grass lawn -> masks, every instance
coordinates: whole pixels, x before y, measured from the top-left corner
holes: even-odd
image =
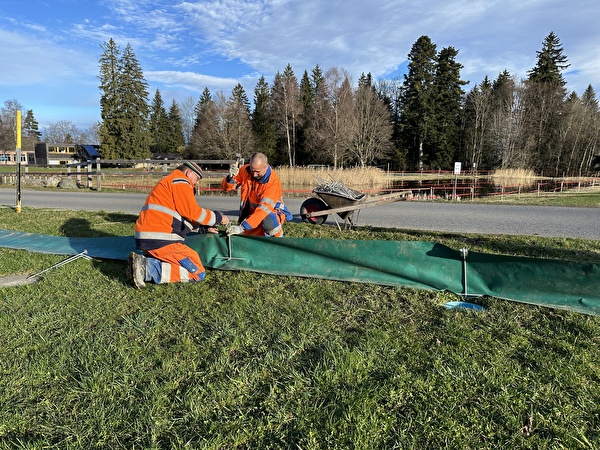
[[[80,259],[46,273],[42,282],[0,290],[0,449],[536,449],[599,449],[600,443],[600,318],[489,298],[480,299],[487,312],[448,310],[442,304],[459,298],[449,293],[237,272],[210,271],[202,284],[152,286],[140,292],[127,284],[124,261]],[[577,239],[449,234],[363,228],[340,232],[336,227],[287,224],[287,237],[420,240],[433,240],[452,247],[504,254],[600,261],[600,242]],[[135,216],[101,212],[2,209],[0,213],[0,228],[64,236],[131,235]],[[0,274],[35,273],[64,259],[60,256],[0,248]]]

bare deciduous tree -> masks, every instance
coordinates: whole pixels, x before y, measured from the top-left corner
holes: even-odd
[[[196,111],[195,113],[196,102],[192,96],[189,96],[180,103],[179,104],[180,111],[181,115],[183,132],[184,136],[185,146],[189,145],[191,141],[196,118]]]
[[[42,135],[44,141],[51,143],[80,144],[86,144],[89,142],[84,142],[85,138],[83,137],[84,133],[76,127],[76,126],[72,121],[65,120],[54,122],[50,122],[47,126],[43,127],[43,131]]]
[[[392,123],[391,125],[389,110],[387,107],[377,95],[371,86],[360,86],[356,91],[354,96],[355,116],[355,127],[349,151],[359,165],[363,167],[371,164],[376,160],[380,158],[385,158],[391,149]]]
[[[317,116],[314,122],[316,126],[313,131],[314,135],[321,146],[322,153],[333,163],[334,169],[339,166],[350,145],[355,124],[354,108],[352,98],[353,92],[348,73],[333,66],[325,72],[326,97],[315,110]]]

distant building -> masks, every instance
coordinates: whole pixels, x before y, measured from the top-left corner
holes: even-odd
[[[99,146],[95,145],[82,145],[59,143],[61,144],[51,144],[43,142],[35,144],[35,164],[48,166],[57,165],[67,165],[85,161],[95,160],[100,157]]]
[[[16,150],[10,150],[8,151],[0,151],[0,165],[9,165],[16,166],[17,160]],[[26,165],[31,164],[35,164],[35,157],[34,152],[29,151],[21,151],[21,163]]]
[[[100,146],[96,145],[78,145],[76,147],[80,160],[85,161],[94,161],[101,158],[99,151]]]

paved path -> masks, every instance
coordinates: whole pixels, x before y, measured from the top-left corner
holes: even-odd
[[[531,235],[551,237],[570,237],[600,240],[600,208],[584,208],[458,203],[444,203],[405,201],[365,208],[359,212],[355,221],[357,225],[368,225],[381,227],[462,233],[489,234]],[[91,192],[75,192],[55,190],[23,190],[21,196],[21,207],[28,207],[121,212],[137,215],[145,200],[146,194]],[[233,219],[237,218],[238,198],[234,196],[199,196],[198,201],[202,206],[222,211]],[[16,189],[0,188],[0,205],[11,206],[16,205]],[[300,221],[299,213],[301,205],[305,198],[286,198],[286,204],[295,216],[295,221]],[[331,214],[327,219],[326,224],[336,224]]]

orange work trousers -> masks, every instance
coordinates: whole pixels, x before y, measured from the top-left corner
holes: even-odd
[[[205,275],[205,269],[197,252],[183,243],[177,242],[157,249],[144,251],[147,255],[156,258],[162,262],[159,270],[160,281],[155,281],[161,283],[196,281],[200,281],[204,279]]]

